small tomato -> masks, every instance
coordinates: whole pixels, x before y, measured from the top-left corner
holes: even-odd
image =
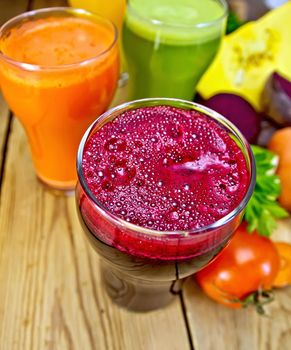
[[[237,230],[230,242],[217,257],[214,261],[196,274],[196,278],[198,283],[207,295],[218,302],[230,307],[239,308],[252,303],[256,305],[259,312],[263,312],[261,304],[268,302],[268,296],[267,290],[271,288],[279,270],[280,264],[279,256],[274,244],[271,240],[256,233],[248,233],[246,229],[246,223],[242,223]]]

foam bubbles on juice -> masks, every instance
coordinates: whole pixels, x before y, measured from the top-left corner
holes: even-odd
[[[188,230],[202,227],[211,224],[226,215],[236,207],[245,194],[249,179],[244,157],[241,151],[225,130],[214,121],[202,114],[195,111],[180,109],[168,106],[153,106],[127,111],[105,125],[89,139],[85,147],[83,159],[83,171],[89,187],[98,200],[113,214],[131,223],[157,230]]]

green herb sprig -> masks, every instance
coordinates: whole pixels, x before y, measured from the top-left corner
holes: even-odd
[[[257,171],[257,178],[254,192],[246,208],[245,219],[248,223],[248,231],[252,233],[255,229],[261,235],[269,237],[276,228],[277,226],[276,219],[280,218],[284,218],[289,216],[288,212],[280,206],[277,200],[281,190],[281,186],[279,178],[275,173],[279,160],[278,156],[267,150],[258,146],[251,146],[255,159]]]
[[[230,11],[228,16],[226,29],[226,33],[229,34],[236,30],[237,29],[245,23],[245,21],[240,20],[238,16],[237,16],[235,12],[231,11]]]

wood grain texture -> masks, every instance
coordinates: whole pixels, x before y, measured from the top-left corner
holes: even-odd
[[[268,312],[268,317],[259,316],[254,309],[238,310],[233,310],[218,304],[211,300],[203,294],[192,278],[187,281],[184,291],[187,313],[194,342],[195,350],[214,350],[218,349],[229,350],[291,350],[291,287],[275,291],[276,301],[271,304],[266,308]],[[273,237],[276,240],[291,242],[291,219],[279,221],[278,228]]]
[[[98,257],[85,240],[76,215],[74,199],[54,195],[40,186],[35,177],[25,135],[18,121],[13,119],[6,160],[0,207],[0,349],[7,350],[59,350],[75,349],[96,350],[186,350],[190,348],[185,325],[179,300],[162,310],[145,314],[134,314],[116,307],[105,294],[100,282]],[[269,317],[258,317],[253,310],[230,310],[213,302],[201,293],[190,278],[185,287],[184,293],[186,310],[194,343],[195,350],[286,350],[291,348],[291,287],[276,292],[277,300],[268,309]],[[0,0],[0,22],[25,10],[26,1],[18,1]],[[291,220],[284,220],[274,236],[278,240],[291,241]],[[7,123],[7,107],[0,99],[0,147]],[[33,0],[34,8],[66,5],[64,0]],[[124,100],[124,92],[119,91],[113,104]]]
[[[65,0],[32,0],[32,4],[31,4],[33,9],[36,9],[48,7],[49,7],[68,6],[68,2]]]
[[[189,347],[180,305],[178,299],[166,309],[147,314],[133,314],[114,306],[104,293],[100,283],[97,255],[87,245],[76,215],[74,198],[56,197],[42,187],[36,180],[32,166],[25,135],[19,123],[14,120],[8,150],[5,175],[2,190],[2,201],[0,212],[0,349],[38,349],[105,349],[188,349]]]
[[[9,115],[9,111],[8,107],[3,98],[1,91],[0,92],[0,175],[1,173],[1,172],[3,160],[5,150],[4,148],[6,140],[6,136],[8,131]]]
[[[28,0],[15,0],[11,1],[5,0],[0,0],[0,26],[4,23],[9,19],[23,12],[27,9],[28,4]],[[9,110],[3,98],[1,90],[1,85],[0,87],[0,175],[2,171],[2,164],[4,153],[4,143],[5,145],[8,130],[9,114]],[[0,83],[1,84],[1,80]]]
[[[0,0],[0,25],[1,25],[9,19],[27,10],[28,2],[28,0],[4,0]]]
[[[189,345],[180,304],[178,299],[166,309],[148,314],[132,314],[115,306],[106,296],[100,284],[98,257],[88,245],[84,237],[76,215],[74,198],[58,197],[41,187],[35,177],[25,135],[18,121],[14,120],[11,128],[2,193],[0,214],[0,349],[18,350],[23,349],[89,349],[107,350],[132,349],[188,349]],[[32,2],[34,8],[65,5],[63,1],[36,1]]]

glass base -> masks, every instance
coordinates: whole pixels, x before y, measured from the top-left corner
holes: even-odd
[[[101,269],[101,276],[103,284],[107,293],[114,303],[131,311],[140,312],[145,312],[150,311],[164,307],[174,300],[175,296],[180,290],[181,281],[165,281],[161,282],[136,279],[124,274],[120,271],[113,269],[102,262]]]
[[[37,173],[37,178],[40,183],[48,190],[54,194],[57,195],[62,195],[71,196],[75,194],[76,181],[65,182],[53,181],[44,178],[38,174]]]

